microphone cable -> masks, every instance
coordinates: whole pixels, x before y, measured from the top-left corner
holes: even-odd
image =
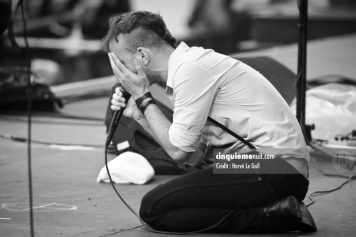
[[[32,94],[31,71],[31,65],[29,48],[28,35],[26,21],[25,17],[24,0],[19,0],[14,10],[13,15],[16,13],[18,9],[20,9],[21,19],[22,24],[23,28],[23,33],[25,48],[22,52],[24,54],[26,63],[25,68],[26,77],[27,81],[26,85],[27,89],[27,130],[28,134],[27,143],[27,151],[28,173],[28,180],[29,202],[30,228],[31,237],[35,237],[34,226],[33,203],[33,198],[32,175],[32,161],[31,152],[32,122]],[[10,20],[8,30],[9,38],[14,48],[20,48],[14,39],[12,30],[13,24],[13,16],[12,16]]]

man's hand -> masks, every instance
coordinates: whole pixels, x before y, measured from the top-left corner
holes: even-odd
[[[130,118],[134,118],[134,116],[138,115],[141,113],[138,109],[132,97],[131,96],[128,102],[126,102],[124,97],[123,96],[122,89],[121,87],[117,87],[112,97],[111,104],[111,109],[115,111],[118,110],[124,109],[125,107],[127,108],[123,111],[123,115]]]
[[[135,100],[140,97],[144,95],[145,93],[149,91],[149,82],[146,75],[143,70],[142,66],[138,61],[137,59],[134,59],[134,65],[137,71],[137,74],[133,72],[124,65],[118,58],[114,53],[109,53],[109,57],[112,68],[115,75],[121,84],[126,90]]]
[[[141,63],[139,63],[137,59],[134,62],[135,69],[137,70],[137,74],[133,72],[124,65],[120,61],[113,53],[109,53],[110,62],[114,73],[116,77],[127,92],[131,94],[131,98],[126,106],[124,99],[122,97],[122,92],[117,89],[113,97],[111,109],[120,109],[127,106],[123,115],[132,117],[136,116],[135,110],[138,110],[133,100],[143,96],[147,91],[148,93],[149,82],[143,70]],[[152,135],[155,139],[174,160],[179,161],[183,161],[188,157],[189,153],[181,150],[171,144],[168,134],[171,123],[160,110],[156,105],[152,104],[145,109],[145,115],[139,112],[139,114],[136,120],[148,133]],[[145,119],[141,119],[143,115]]]

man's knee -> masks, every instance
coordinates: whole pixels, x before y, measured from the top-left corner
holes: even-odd
[[[158,194],[156,189],[151,190],[151,191],[144,195],[141,201],[141,205],[140,207],[139,214],[142,220],[147,224],[154,229],[158,230],[162,224],[162,219],[163,213],[159,213],[159,207],[157,207]]]
[[[153,201],[151,196],[153,196],[148,193],[144,195],[141,201],[141,204],[139,212],[140,217],[146,222],[147,222],[152,215],[152,213],[151,209]]]

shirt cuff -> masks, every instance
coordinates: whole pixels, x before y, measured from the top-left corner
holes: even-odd
[[[197,144],[199,140],[200,134],[194,133],[190,131],[185,129],[183,125],[176,124],[172,124],[168,131],[169,139],[172,145],[173,145],[179,149],[186,152],[194,152],[196,149]]]

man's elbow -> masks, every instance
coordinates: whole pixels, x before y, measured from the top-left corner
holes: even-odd
[[[180,163],[182,163],[186,161],[190,155],[191,154],[190,152],[186,152],[181,150],[177,148],[175,148],[171,150],[170,154],[169,154],[172,159]]]

